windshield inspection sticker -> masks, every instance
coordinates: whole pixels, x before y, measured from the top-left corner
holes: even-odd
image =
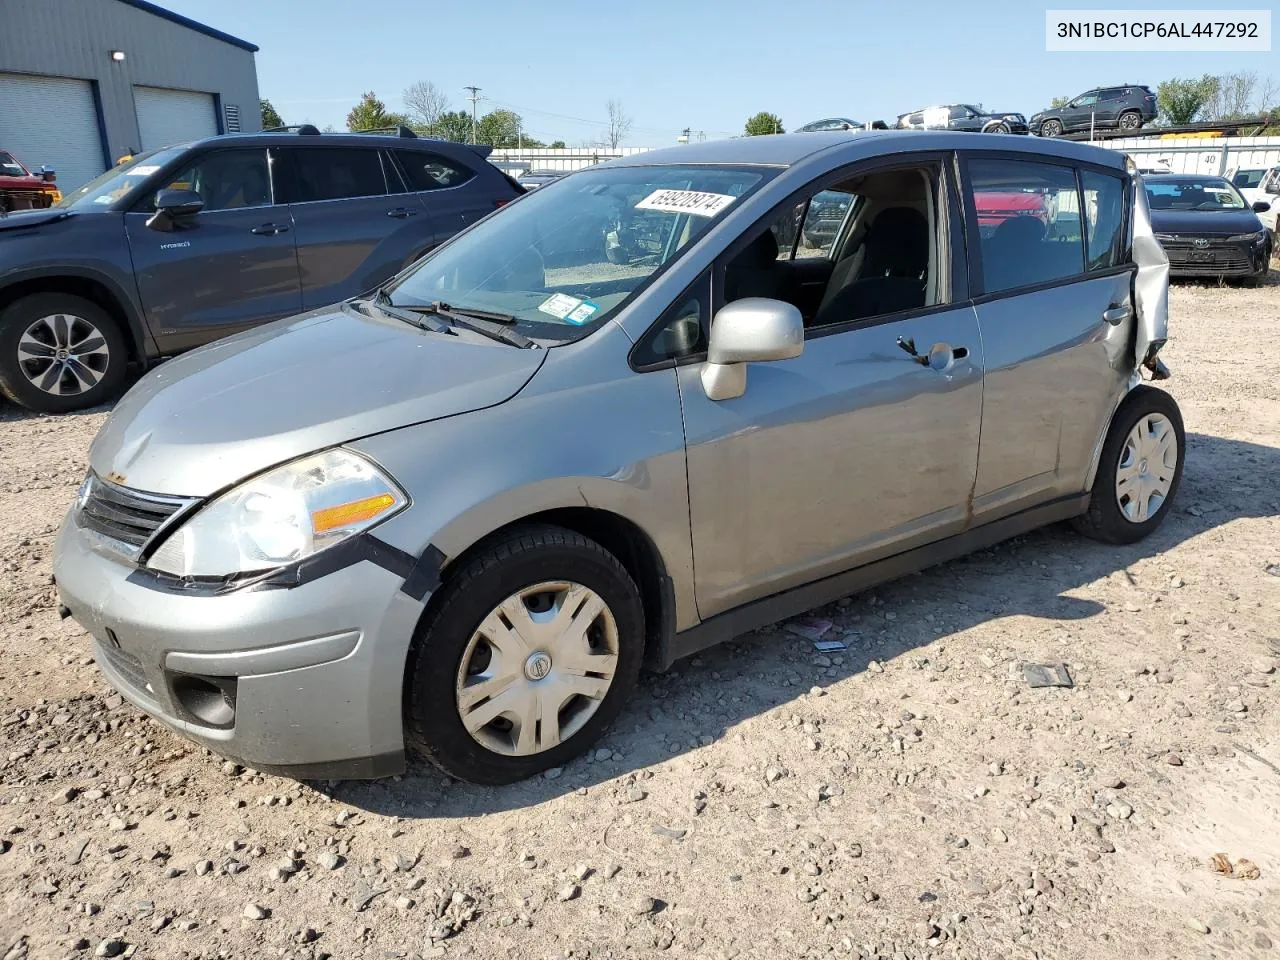
[[[132,176],[148,176],[154,173],[159,169],[159,165],[142,165],[133,168],[127,172]]]
[[[552,295],[538,306],[538,310],[561,320],[565,319],[572,313],[579,309],[583,302],[577,298],[563,294],[557,293]]]
[[[728,195],[672,189],[661,189],[655,191],[635,205],[635,209],[679,213],[686,213],[706,217],[713,217],[735,201],[736,197]]]
[[[568,322],[575,325],[583,325],[587,323],[595,312],[599,309],[598,305],[589,301],[583,301],[573,310],[566,315],[564,319]]]

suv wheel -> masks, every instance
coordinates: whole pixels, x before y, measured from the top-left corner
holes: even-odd
[[[406,736],[411,746],[452,777],[480,784],[506,784],[567,762],[591,745],[618,714],[638,678],[643,651],[644,618],[638,589],[620,562],[596,542],[556,526],[518,528],[493,542],[445,582],[413,640],[406,672]]]
[[[1118,121],[1119,130],[1130,131],[1134,131],[1140,129],[1142,125],[1141,114],[1137,111],[1126,111],[1119,116]]]
[[[128,346],[117,324],[100,306],[80,297],[63,294],[38,294],[19,299],[0,314],[0,392],[17,404],[40,413],[60,413],[95,405],[113,396],[124,380]]]
[[[1133,543],[1149,535],[1164,519],[1179,487],[1185,456],[1185,434],[1179,408],[1171,396],[1164,391],[1144,385],[1133,389],[1118,408],[1102,451],[1088,511],[1073,522],[1077,530],[1094,539],[1117,544]]]
[[[1011,131],[1009,126],[1005,121],[1001,121],[991,125],[983,132],[1001,134],[1009,134]]]
[[[1048,119],[1042,122],[1040,132],[1041,136],[1052,138],[1060,136],[1063,130],[1061,121],[1056,119]]]

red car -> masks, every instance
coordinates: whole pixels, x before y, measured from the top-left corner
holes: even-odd
[[[52,206],[61,200],[61,194],[56,185],[56,176],[53,170],[44,170],[38,174],[33,174],[10,153],[0,149],[0,213],[22,210],[44,209]]]
[[[975,191],[975,202],[979,225],[983,232],[998,226],[1008,220],[1018,216],[1032,216],[1047,224],[1049,217],[1048,208],[1044,194],[1034,192],[999,192]]]

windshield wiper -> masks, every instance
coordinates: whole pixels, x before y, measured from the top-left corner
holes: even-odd
[[[410,310],[418,314],[436,316],[452,324],[523,349],[535,347],[535,342],[509,327],[517,322],[517,318],[511,315],[478,310],[454,308],[443,302],[437,301],[427,305],[405,305],[403,309]]]
[[[446,324],[415,311],[393,304],[389,295],[384,288],[379,287],[375,293],[374,302],[378,310],[390,316],[412,324],[422,329],[437,333],[456,335],[454,331]]]

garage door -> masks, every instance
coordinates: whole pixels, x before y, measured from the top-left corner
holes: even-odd
[[[140,133],[142,150],[150,150],[175,144],[217,135],[218,131],[212,94],[189,91],[141,86],[134,86],[135,107]]]
[[[46,165],[56,169],[58,185],[65,194],[107,169],[92,84],[83,80],[0,73],[0,148],[10,152],[31,169]]]

